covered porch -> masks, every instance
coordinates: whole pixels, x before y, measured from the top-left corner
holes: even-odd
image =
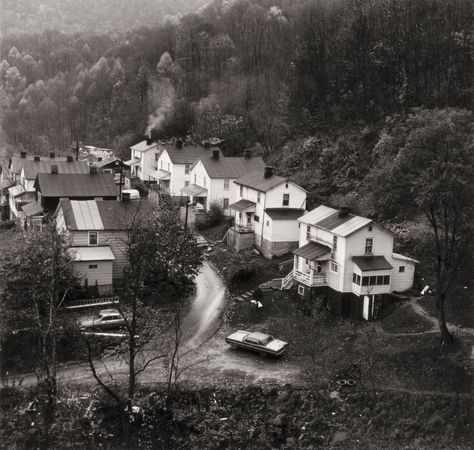
[[[242,233],[250,233],[254,232],[254,215],[256,211],[256,205],[254,202],[244,199],[242,199],[234,203],[229,206],[229,209],[235,213],[234,220],[234,224],[232,228],[237,232]]]
[[[208,190],[196,184],[191,184],[181,189],[182,195],[190,198],[190,200],[194,205],[193,207],[199,210],[207,210],[207,204]]]
[[[331,248],[327,246],[313,242],[309,242],[309,243],[297,249],[293,252],[294,256],[293,279],[309,287],[326,286],[327,284],[327,273],[329,269],[330,258],[331,252]]]
[[[161,190],[163,190],[167,192],[169,192],[170,187],[171,173],[167,171],[159,169],[154,175],[156,179]]]

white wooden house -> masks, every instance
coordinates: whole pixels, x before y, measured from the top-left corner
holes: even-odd
[[[226,215],[230,215],[230,211],[229,206],[237,200],[237,194],[233,182],[244,174],[257,171],[263,171],[265,166],[262,157],[252,157],[248,151],[243,157],[224,157],[218,149],[213,149],[210,155],[198,159],[191,168],[190,179],[190,184],[181,190],[183,195],[190,197],[191,201],[201,205],[205,210],[209,210],[210,205],[215,202],[222,206]]]
[[[167,146],[159,156],[157,164],[157,172],[155,176],[159,183],[160,187],[172,196],[182,196],[182,189],[191,184],[192,180],[191,172],[191,168],[196,161],[201,158],[210,156],[213,150],[220,150],[217,148],[209,148],[202,146],[183,146],[182,142],[178,140],[175,146]]]
[[[160,143],[154,142],[150,139],[146,139],[129,148],[131,151],[131,159],[123,163],[127,166],[130,167],[131,175],[138,178],[143,181],[157,181],[156,176],[158,169],[158,159],[164,148]]]
[[[82,286],[87,285],[91,287],[97,285],[100,295],[109,295],[113,290],[113,284],[122,278],[128,261],[127,244],[127,231],[137,214],[146,214],[152,206],[145,200],[128,201],[96,200],[77,201],[73,200],[61,200],[56,211],[56,225],[58,229],[66,234],[69,245],[69,250],[75,260],[75,272],[80,279]]]
[[[300,295],[306,297],[322,294],[326,297],[329,309],[335,314],[357,318],[371,319],[382,301],[393,292],[402,292],[413,287],[416,260],[393,252],[393,233],[369,219],[351,214],[347,208],[336,209],[325,206],[320,206],[299,218],[299,247],[294,252],[294,269],[283,279],[282,288],[295,284]]]
[[[265,257],[270,258],[287,253],[298,247],[299,237],[298,218],[305,214],[307,191],[287,178],[274,175],[272,167],[265,167],[264,169],[246,174],[234,181],[235,201],[229,206],[234,215],[234,224],[230,229],[227,235],[227,243],[237,251],[253,246],[257,247]]]

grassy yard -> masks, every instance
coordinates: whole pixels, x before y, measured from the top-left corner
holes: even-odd
[[[416,333],[426,331],[431,329],[432,325],[429,321],[415,313],[407,302],[408,301],[400,302],[401,301],[393,303],[393,310],[382,318],[380,322],[383,330],[389,333]]]
[[[416,391],[471,392],[474,379],[470,365],[469,357],[474,340],[464,340],[448,351],[440,347],[438,334],[398,336],[383,332],[387,328],[392,333],[407,333],[426,329],[426,323],[419,319],[404,305],[382,320],[369,323],[365,322],[354,322],[333,317],[322,312],[315,317],[302,313],[296,298],[292,298],[285,293],[275,291],[264,295],[262,309],[256,309],[248,302],[230,304],[225,315],[225,321],[236,328],[245,328],[267,332],[290,343],[290,349],[285,358],[302,366],[309,380],[319,384],[334,386],[340,374],[356,379],[359,385],[367,385],[371,376],[380,388],[398,388]],[[374,360],[371,369],[366,368],[368,359]],[[393,315],[393,324],[389,321]]]
[[[446,318],[449,323],[466,327],[474,328],[474,297],[472,289],[464,289],[464,287],[460,287],[447,299],[446,306]],[[432,315],[436,318],[436,308],[435,299],[432,297],[428,297],[420,301],[420,305],[428,311]]]

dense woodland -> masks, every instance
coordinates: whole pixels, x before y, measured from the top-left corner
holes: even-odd
[[[210,5],[182,18],[180,22],[168,20],[163,24],[126,31],[102,32],[99,26],[92,32],[67,33],[49,30],[39,34],[11,34],[2,37],[0,61],[0,102],[4,140],[15,150],[22,148],[32,152],[67,151],[74,142],[114,148],[122,155],[148,131],[161,138],[181,136],[196,142],[212,137],[225,139],[228,154],[240,154],[244,148],[254,148],[309,189],[311,201],[324,199],[334,192],[347,194],[363,184],[374,157],[374,148],[392,117],[406,114],[414,107],[434,108],[453,107],[470,109],[472,102],[472,3],[468,0],[353,0],[347,1],[215,0]]]

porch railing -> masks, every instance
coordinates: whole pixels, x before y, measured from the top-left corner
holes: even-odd
[[[233,228],[238,232],[253,232],[253,226],[251,225],[247,225],[243,226],[238,224],[236,224],[231,228]]]
[[[294,278],[299,281],[306,285],[313,287],[320,286],[327,286],[327,275],[319,273],[317,274],[313,274],[313,276],[309,273],[302,272],[294,269]]]

